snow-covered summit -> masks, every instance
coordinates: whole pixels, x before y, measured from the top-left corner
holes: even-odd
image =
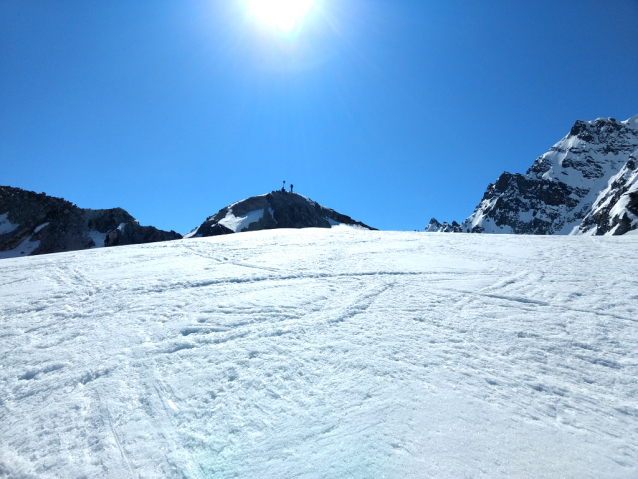
[[[635,170],[636,152],[638,148],[638,115],[624,121],[618,121],[613,118],[601,118],[591,121],[576,121],[567,135],[536,160],[525,175],[504,172],[495,183],[489,185],[482,200],[472,215],[461,224],[461,231],[468,232],[534,234],[623,234],[638,227],[638,194],[636,190],[636,175],[628,173]],[[608,213],[602,214],[600,208]]]
[[[214,215],[209,217],[204,223],[186,235],[185,238],[214,236],[249,231],[283,228],[302,228],[313,227],[330,228],[337,225],[346,225],[371,230],[375,229],[324,206],[302,195],[281,191],[274,191],[267,194],[251,197],[227,206]]]

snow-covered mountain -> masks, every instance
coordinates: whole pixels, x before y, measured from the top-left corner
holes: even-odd
[[[63,199],[7,186],[0,186],[0,258],[6,258],[85,249],[98,247],[145,243],[180,239],[181,235],[173,231],[169,232],[159,230],[151,226],[142,226],[127,212],[120,208],[91,210],[80,208],[70,202]]]
[[[323,206],[304,196],[282,190],[242,200],[224,208],[186,235],[185,238],[214,236],[249,231],[283,228],[303,228],[312,227],[329,228],[339,225],[344,225],[371,230],[375,229],[331,209]]]
[[[2,260],[0,269],[0,477],[11,479],[49,478],[310,479],[349,478],[521,478],[635,479],[638,475],[637,403],[638,353],[636,280],[638,237],[542,237],[527,235],[425,235],[420,233],[365,231],[340,225],[334,228],[286,229]]]
[[[624,121],[618,121],[612,118],[576,122],[569,133],[546,153],[537,159],[525,175],[504,172],[495,183],[489,185],[482,200],[472,215],[463,222],[457,230],[447,227],[447,231],[491,233],[621,235],[638,227],[638,184],[636,166],[638,154],[638,115]],[[445,227],[433,218],[425,231],[446,231]]]

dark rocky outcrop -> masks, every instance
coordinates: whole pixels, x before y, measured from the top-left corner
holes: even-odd
[[[446,222],[441,223],[436,220],[436,218],[432,218],[429,223],[425,230],[427,232],[448,232],[459,233],[463,232],[461,227],[455,220],[451,224]]]
[[[483,213],[483,218],[489,218],[498,227],[509,227],[514,234],[555,234],[554,222],[561,217],[562,207],[573,208],[578,205],[578,201],[571,196],[573,188],[561,182],[555,182],[543,179],[532,179],[520,174],[512,174],[504,172],[495,183],[489,185],[481,201],[481,205],[489,205]],[[475,232],[484,232],[481,225],[474,225],[471,229],[466,226],[464,231]],[[531,212],[531,218],[527,217],[522,218],[521,212]]]
[[[0,252],[5,252],[4,256],[10,255],[9,251],[14,252],[13,256],[42,254],[86,249],[96,246],[112,246],[172,240],[182,238],[178,233],[159,230],[151,226],[142,226],[127,212],[120,208],[96,210],[80,208],[67,200],[7,186],[0,186],[0,216],[5,220],[5,227],[0,230]]]
[[[283,228],[304,228],[313,227],[328,228],[337,224],[345,224],[370,230],[374,229],[347,216],[325,207],[299,194],[280,191],[274,191],[265,195],[252,197],[233,204],[222,209],[217,213],[209,218],[200,226],[187,236],[213,236],[238,232]]]
[[[223,235],[229,234],[233,234],[234,231],[224,226],[217,223],[207,222],[198,229],[196,234],[203,237]]]

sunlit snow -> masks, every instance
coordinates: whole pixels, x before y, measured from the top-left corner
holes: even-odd
[[[0,477],[216,478],[346,478],[503,477],[637,478],[638,386],[638,237],[563,237],[370,232],[338,226],[331,229],[273,230],[188,240],[0,260]]]
[[[234,232],[241,232],[244,228],[248,228],[251,223],[258,222],[262,218],[264,213],[264,209],[261,209],[249,212],[243,216],[237,217],[233,214],[232,209],[227,213],[226,217],[219,221],[219,225],[220,224],[228,228]]]

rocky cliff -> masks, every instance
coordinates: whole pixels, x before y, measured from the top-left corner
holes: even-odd
[[[495,183],[489,185],[481,201],[471,216],[456,228],[445,227],[433,218],[425,231],[454,231],[483,233],[619,235],[638,228],[638,176],[636,168],[638,153],[638,114],[628,120],[620,121],[610,118],[576,122],[567,136],[554,145],[547,153],[536,159],[525,175],[504,172]]]
[[[369,230],[374,229],[347,216],[325,207],[301,195],[282,191],[274,191],[264,195],[252,197],[233,204],[224,208],[210,218],[184,237],[203,237],[266,229],[287,228],[302,228],[313,227],[328,228],[342,224]]]
[[[7,186],[0,186],[0,258],[14,257],[77,250],[98,247],[145,243],[180,239],[181,235],[173,231],[169,232],[159,230],[151,226],[142,226],[127,212],[120,208],[94,210],[80,208],[70,202],[63,199]]]
[[[460,225],[454,220],[451,224],[446,222],[441,223],[434,218],[432,218],[429,223],[425,230],[427,232],[463,232]]]

